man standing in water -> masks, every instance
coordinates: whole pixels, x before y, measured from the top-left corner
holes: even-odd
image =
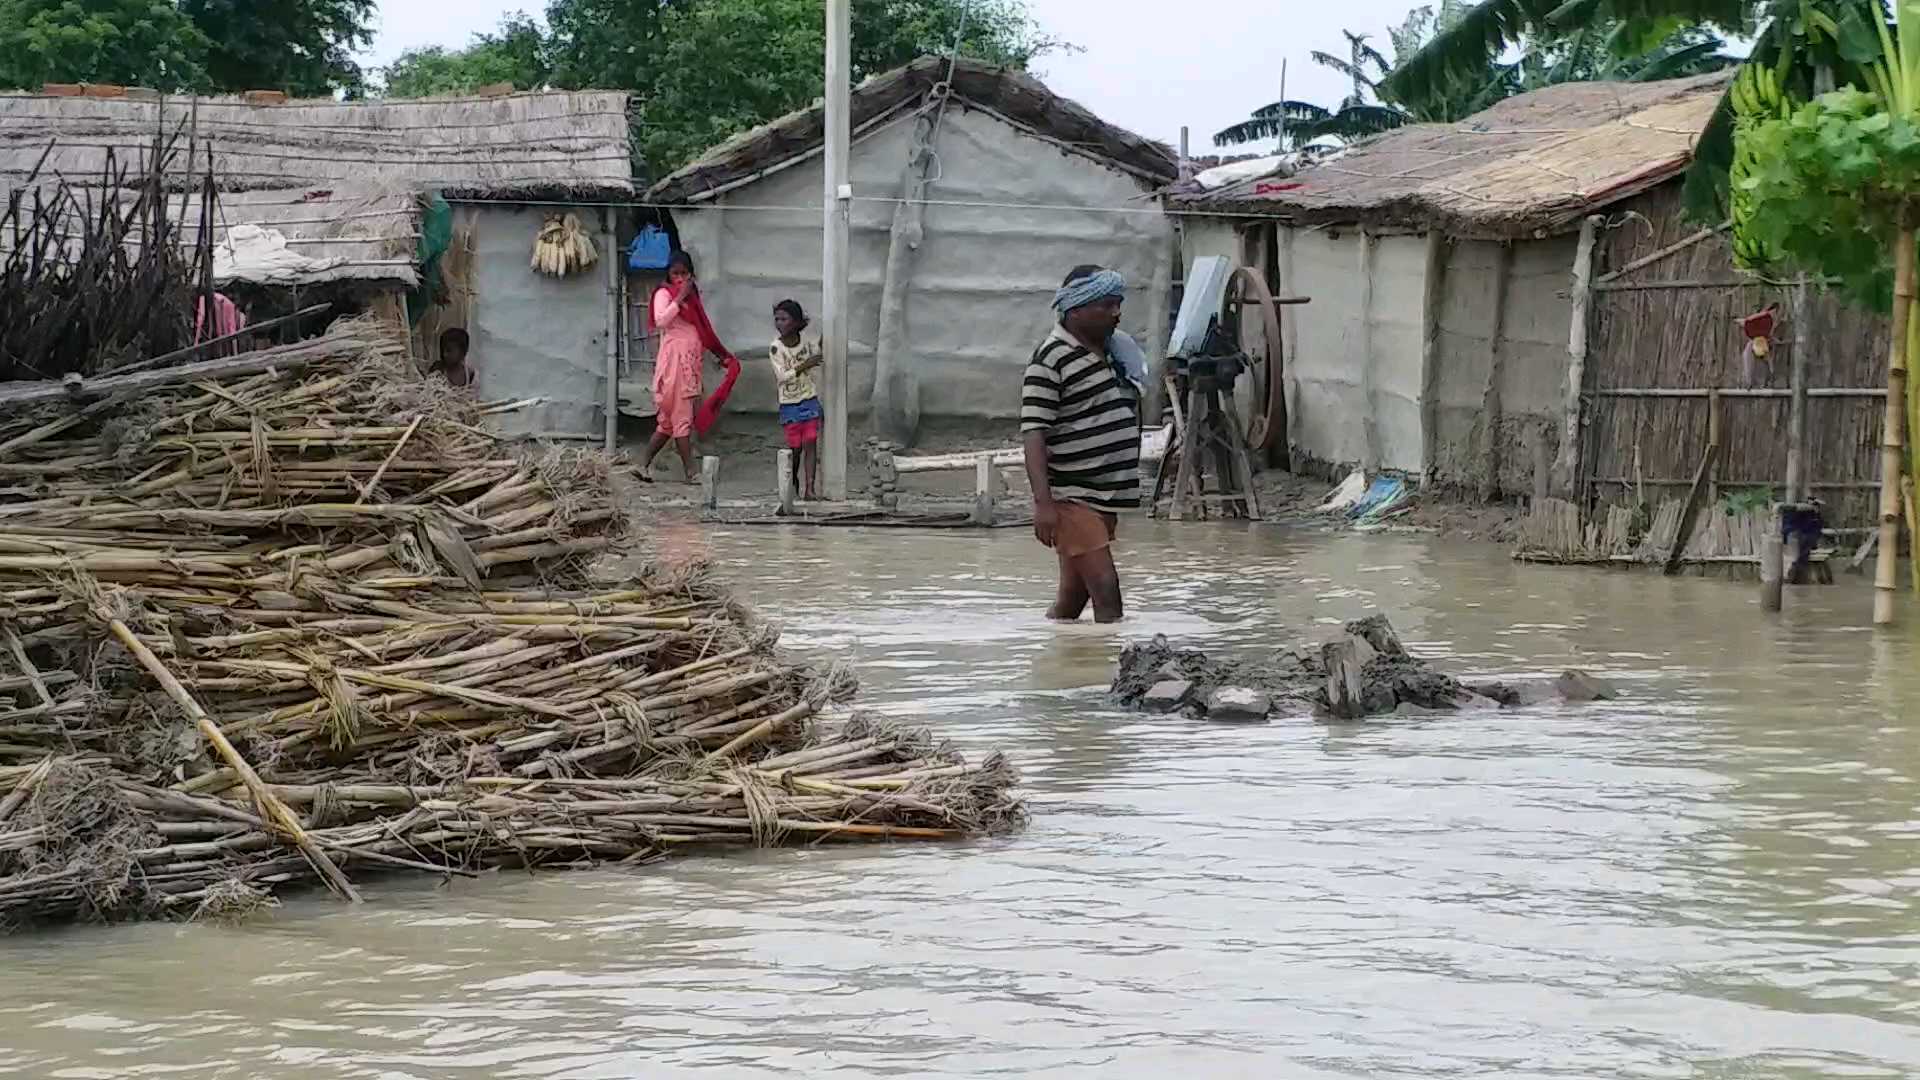
[[[1091,601],[1097,623],[1114,623],[1123,617],[1120,583],[1111,551],[1119,511],[1139,507],[1139,393],[1115,347],[1125,287],[1120,273],[1086,264],[1071,271],[1054,298],[1057,326],[1035,351],[1025,371],[1021,411],[1025,464],[1034,499],[1034,529],[1037,539],[1056,553],[1059,570],[1058,594],[1048,613],[1050,619],[1077,620]]]

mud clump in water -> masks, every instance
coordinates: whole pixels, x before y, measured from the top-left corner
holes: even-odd
[[[1451,710],[1498,707],[1504,703],[1479,693],[1408,653],[1385,616],[1373,616],[1347,624],[1341,637],[1312,650],[1282,648],[1254,661],[1217,661],[1198,649],[1176,648],[1163,636],[1124,648],[1110,691],[1123,706],[1206,716],[1206,702],[1216,691],[1244,689],[1267,694],[1273,701],[1273,711],[1301,715],[1320,712],[1346,719],[1382,715],[1402,710]]]

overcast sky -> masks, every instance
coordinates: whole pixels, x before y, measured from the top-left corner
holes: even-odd
[[[1347,89],[1339,74],[1310,63],[1311,50],[1344,53],[1343,28],[1370,34],[1379,50],[1392,56],[1385,29],[1403,20],[1412,0],[1176,0],[1172,3],[1143,0],[1029,0],[1030,10],[1046,32],[1082,47],[1081,53],[1047,56],[1035,67],[1054,91],[1080,101],[1105,119],[1148,136],[1176,142],[1181,125],[1191,126],[1193,153],[1208,152],[1212,133],[1245,117],[1255,107],[1279,98],[1282,60],[1287,60],[1287,97],[1335,105]],[[542,11],[544,0],[385,0],[370,62],[381,64],[408,48],[430,45],[463,46],[474,32],[492,29],[504,14],[517,10]]]

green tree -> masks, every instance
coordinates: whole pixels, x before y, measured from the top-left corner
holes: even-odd
[[[1920,227],[1920,2],[1901,0],[1894,5],[1894,27],[1879,19],[1874,27],[1880,54],[1865,76],[1873,92],[1848,88],[1822,94],[1813,101],[1793,108],[1770,69],[1762,78],[1745,69],[1735,88],[1738,149],[1749,164],[1735,191],[1750,200],[1753,231],[1762,245],[1806,270],[1836,277],[1848,291],[1881,309],[1892,306],[1887,390],[1881,448],[1879,544],[1885,553],[1876,571],[1874,621],[1879,626],[1895,621],[1896,564],[1903,499],[1901,487],[1903,430],[1909,470],[1920,476],[1920,441],[1911,437],[1914,419],[1920,418],[1920,384],[1909,383],[1908,368],[1920,351],[1920,319],[1915,319],[1916,227]],[[1914,589],[1920,590],[1920,561],[1910,567]]]
[[[491,83],[508,82],[520,90],[545,88],[552,76],[547,36],[539,23],[521,11],[505,18],[496,32],[475,34],[470,46],[455,51],[436,46],[405,51],[385,70],[383,92],[389,97],[420,97],[467,92]]]
[[[730,135],[810,104],[823,90],[824,11],[821,0],[670,0],[657,4],[633,4],[607,0],[555,0],[547,9],[554,84],[574,88],[626,89],[634,93],[641,114],[636,139],[652,174],[662,175]],[[958,42],[962,54],[1017,67],[1062,44],[1039,34],[1020,0],[852,0],[851,71],[855,82],[931,53],[944,53]]]
[[[340,89],[354,94],[364,90],[364,74],[352,54],[370,44],[376,0],[180,0],[179,6],[210,42],[206,65],[212,85],[219,90],[278,89],[295,96],[327,96]]]
[[[174,92],[206,86],[208,39],[168,0],[0,0],[0,87],[34,89],[48,82],[88,82],[143,86]]]

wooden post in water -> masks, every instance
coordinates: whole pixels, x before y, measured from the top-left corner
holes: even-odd
[[[1761,539],[1760,556],[1761,608],[1769,613],[1782,610],[1782,602],[1784,569],[1783,565],[1782,516],[1780,506],[1776,503],[1768,516],[1767,530]]]
[[[971,520],[974,525],[991,526],[994,520],[995,506],[995,488],[997,477],[991,453],[983,453],[975,459],[975,502]]]
[[[720,466],[720,459],[716,456],[702,456],[701,463],[700,483],[701,487],[701,504],[703,511],[710,513],[717,509],[718,482]]]

